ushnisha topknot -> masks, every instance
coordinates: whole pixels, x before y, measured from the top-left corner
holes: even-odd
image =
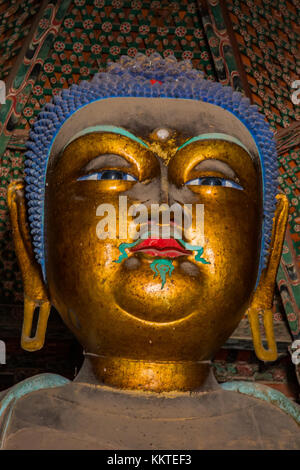
[[[203,73],[193,68],[190,61],[178,61],[172,55],[164,59],[157,53],[149,56],[137,54],[134,59],[123,55],[117,63],[109,62],[106,71],[96,74],[90,82],[82,81],[79,85],[75,84],[64,90],[42,109],[36,120],[30,133],[25,156],[25,191],[28,202],[29,221],[36,259],[41,265],[45,277],[44,256],[44,203],[47,165],[52,145],[62,125],[75,111],[92,102],[108,98],[121,97],[181,98],[207,102],[227,110],[239,119],[246,127],[256,143],[260,160],[263,183],[263,224],[259,276],[267,261],[276,201],[278,172],[276,146],[273,134],[263,116],[255,105],[250,105],[250,100],[231,88],[203,78]]]

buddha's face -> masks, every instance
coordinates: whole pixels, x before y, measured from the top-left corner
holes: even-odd
[[[45,235],[46,273],[51,302],[87,351],[96,354],[136,358],[168,360],[207,359],[223,344],[238,324],[248,304],[255,285],[258,270],[262,209],[260,176],[248,152],[236,143],[215,139],[193,139],[195,135],[183,135],[176,128],[161,132],[153,130],[143,135],[136,133],[121,135],[117,132],[91,132],[77,138],[67,145],[48,171],[46,180]],[[149,225],[143,224],[137,230],[152,227],[150,223],[151,204],[204,205],[204,235],[193,226],[183,234],[184,247],[194,246],[203,248],[200,261],[195,259],[197,252],[184,248],[180,242],[173,240],[173,222],[169,242],[157,240],[151,248],[149,240],[124,251],[126,256],[120,257],[120,244],[134,242],[131,232],[123,238],[118,229],[122,222],[124,228],[124,208],[120,209],[120,196],[127,196],[127,207],[137,203],[146,206],[149,216]],[[113,205],[116,216],[116,237],[100,238],[97,227],[102,218],[97,208],[103,204]],[[159,272],[156,276],[153,268],[159,260],[172,271],[166,273],[164,286]],[[127,216],[127,228],[135,224],[133,216]]]

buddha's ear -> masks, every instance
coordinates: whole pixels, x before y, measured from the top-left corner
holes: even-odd
[[[21,344],[22,348],[29,351],[33,351],[41,349],[44,344],[46,329],[51,306],[43,279],[41,269],[35,258],[32,246],[27,217],[24,190],[24,183],[21,181],[12,181],[8,188],[8,204],[11,220],[15,250],[21,271],[24,290],[24,314]],[[39,316],[35,335],[31,336],[32,325],[34,314],[36,308],[39,308]]]
[[[267,266],[262,272],[260,280],[250,305],[247,311],[253,338],[254,347],[257,357],[264,361],[273,361],[277,359],[277,350],[273,326],[273,317],[272,308],[275,285],[278,267],[279,266],[284,239],[288,215],[288,199],[283,193],[276,196],[277,204],[273,224],[272,236],[269,253],[270,253]],[[262,343],[259,321],[259,313],[263,317],[265,332],[268,345],[268,349],[265,349]]]

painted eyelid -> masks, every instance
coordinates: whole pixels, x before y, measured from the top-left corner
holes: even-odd
[[[199,183],[197,182],[200,180],[210,179],[214,179],[214,178],[222,181],[223,182],[229,183],[228,186],[224,185],[220,185],[223,187],[229,187],[241,190],[245,189],[240,185],[240,184],[230,179],[221,177],[213,176],[202,176],[204,177],[200,177],[194,178],[186,182],[185,185],[197,185],[199,186],[203,184]],[[204,183],[203,186],[209,186],[211,185],[206,185]]]
[[[97,178],[91,178],[107,171],[116,171],[123,174],[128,176],[133,179],[128,179],[127,181],[138,181],[138,178],[127,172],[119,170],[120,169],[109,169],[105,168],[104,170],[100,171],[94,171],[87,174],[81,176],[77,178],[77,181],[92,180],[97,180]],[[104,181],[108,181],[111,179],[107,179]],[[120,180],[122,181],[126,181],[127,180]],[[117,181],[117,179],[116,179],[113,181]],[[97,181],[102,181],[100,180],[99,180]]]
[[[212,178],[216,178],[224,180],[229,180],[235,183],[239,184],[239,179],[235,173],[234,174],[233,176],[232,176],[221,171],[207,169],[209,170],[201,170],[203,169],[197,170],[196,171],[194,167],[193,170],[188,173],[191,174],[195,177],[189,179],[193,180],[195,179]]]

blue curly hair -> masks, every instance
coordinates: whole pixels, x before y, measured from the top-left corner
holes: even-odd
[[[164,59],[158,54],[147,56],[139,54],[134,58],[124,56],[116,63],[109,63],[106,71],[96,74],[90,82],[84,80],[78,85],[74,84],[69,89],[65,89],[49,103],[45,105],[35,121],[28,140],[25,164],[25,179],[26,183],[25,192],[28,204],[29,221],[35,255],[37,260],[41,264],[44,275],[44,202],[47,166],[52,144],[64,122],[75,112],[80,108],[92,102],[107,98],[118,97],[186,98],[211,103],[228,111],[238,118],[246,127],[256,143],[260,160],[263,183],[263,221],[261,251],[259,273],[265,267],[268,255],[274,214],[276,205],[277,181],[277,161],[276,146],[273,134],[264,118],[255,105],[251,105],[249,99],[227,86],[223,86],[219,83],[203,79],[203,73],[192,68],[192,64],[188,61],[179,62],[172,56]]]

